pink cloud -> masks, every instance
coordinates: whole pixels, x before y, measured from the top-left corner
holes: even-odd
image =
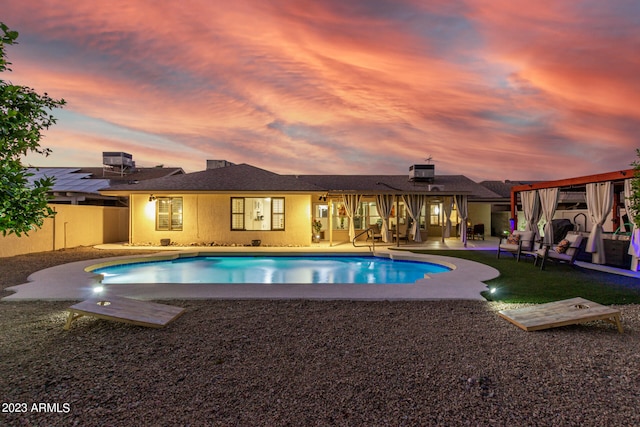
[[[628,157],[634,154],[640,113],[638,63],[633,47],[639,35],[621,11],[601,6],[592,11],[572,3],[529,4],[526,9],[507,1],[474,0],[461,5],[444,2],[322,2],[283,0],[271,2],[244,1],[221,4],[207,1],[91,4],[84,2],[48,2],[44,7],[30,8],[28,2],[8,5],[6,23],[20,31],[25,43],[11,48],[15,81],[68,100],[67,110],[77,116],[108,123],[107,135],[78,130],[77,122],[58,123],[62,131],[48,138],[53,145],[68,150],[70,138],[79,152],[102,151],[101,145],[129,147],[136,159],[168,164],[178,160],[187,170],[203,169],[205,158],[224,158],[286,173],[404,173],[409,165],[432,155],[443,173],[464,174],[477,179],[563,178],[599,167],[599,159],[607,158],[606,169],[627,168]],[[525,171],[510,160],[515,155],[533,166]]]

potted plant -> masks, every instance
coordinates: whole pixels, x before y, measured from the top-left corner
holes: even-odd
[[[338,215],[340,219],[340,228],[343,229],[344,229],[345,216],[347,215],[346,209],[344,205],[340,205],[338,211]]]
[[[313,237],[315,242],[319,242],[320,238],[320,233],[322,228],[322,224],[320,220],[315,219],[312,221]]]

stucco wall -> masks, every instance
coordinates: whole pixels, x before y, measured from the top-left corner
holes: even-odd
[[[491,204],[487,203],[468,203],[468,221],[470,221],[472,225],[483,224],[485,225],[485,236],[489,236],[491,232]]]
[[[270,197],[285,197],[285,231],[231,231],[230,217],[231,213],[231,197],[240,197],[236,194],[215,195],[211,194],[180,194],[175,195],[162,195],[162,197],[183,197],[183,229],[178,231],[156,231],[155,216],[155,202],[149,202],[149,195],[131,195],[132,218],[131,239],[132,244],[159,244],[161,239],[170,239],[172,243],[183,245],[212,243],[224,245],[233,244],[246,245],[251,244],[252,240],[261,240],[263,245],[286,246],[306,246],[311,244],[311,197],[307,195],[285,195],[271,194]],[[262,194],[242,194],[241,197],[268,197]]]
[[[49,251],[74,247],[126,241],[128,236],[128,208],[75,205],[51,205],[57,213],[55,217],[46,219],[41,229],[34,230],[27,236],[18,237],[14,235],[0,236],[0,257],[5,257],[28,253]]]

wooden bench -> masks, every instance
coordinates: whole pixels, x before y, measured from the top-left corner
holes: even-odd
[[[185,310],[184,308],[116,296],[98,296],[83,301],[72,306],[68,309],[69,315],[66,323],[64,329],[69,330],[73,321],[83,316],[92,316],[97,318],[133,324],[141,326],[159,328],[163,327],[181,315]]]

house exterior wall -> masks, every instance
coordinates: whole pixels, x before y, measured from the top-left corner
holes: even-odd
[[[485,236],[489,236],[491,232],[492,225],[491,218],[491,203],[468,203],[468,220],[472,225],[483,224],[485,225]]]
[[[128,224],[128,208],[84,205],[61,205],[51,205],[57,213],[55,217],[44,220],[43,227],[20,237],[14,235],[0,236],[0,257],[6,257],[29,253],[50,251],[81,246],[86,246],[125,241],[127,240]]]
[[[132,194],[130,203],[132,223],[130,233],[130,243],[135,244],[148,244],[159,245],[162,239],[170,239],[171,243],[182,245],[206,245],[214,243],[220,245],[249,245],[254,240],[260,240],[262,245],[285,246],[307,246],[311,244],[311,199],[310,195],[254,194],[164,194],[160,197],[182,197],[183,207],[183,230],[165,231],[156,231],[156,201],[149,201],[149,194]],[[257,198],[272,197],[285,197],[285,229],[271,231],[251,230],[241,231],[231,230],[231,197],[253,197]]]
[[[511,223],[510,219],[511,211],[500,211],[496,212],[491,212],[491,231],[492,235],[502,237],[509,234],[511,229]]]

